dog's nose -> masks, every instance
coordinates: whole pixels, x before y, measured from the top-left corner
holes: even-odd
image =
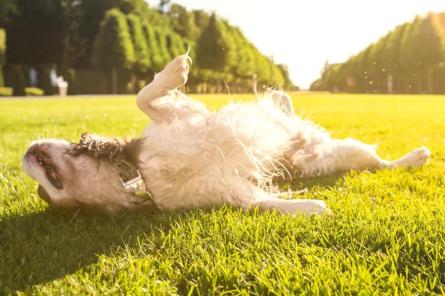
[[[31,156],[31,155],[35,155],[45,153],[46,149],[47,151],[47,144],[36,142],[38,143],[32,143],[30,147],[28,149],[25,155],[25,158]]]
[[[28,149],[28,152],[32,154],[33,153],[37,152],[42,145],[43,144],[36,143],[32,144]]]
[[[38,149],[39,144],[32,144],[28,149],[24,156],[24,158],[27,158],[33,155],[37,155],[35,154],[37,153],[39,148]]]
[[[64,148],[68,148],[70,145],[70,143],[64,140],[52,139],[42,139],[44,140],[33,141],[28,149],[27,154],[29,153],[31,155],[37,153],[48,153],[51,148],[60,149]]]

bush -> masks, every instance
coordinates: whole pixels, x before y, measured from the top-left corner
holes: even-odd
[[[28,87],[26,88],[25,89],[26,95],[29,96],[43,96],[45,94],[43,90],[39,88],[32,87]]]
[[[0,96],[12,96],[12,92],[13,92],[12,88],[8,87],[0,87]]]

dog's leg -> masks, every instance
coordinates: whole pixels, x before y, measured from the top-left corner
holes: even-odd
[[[291,99],[289,95],[282,91],[269,89],[266,94],[266,96],[270,96],[272,99],[275,105],[277,106],[286,113],[290,115],[294,115],[294,108]]]
[[[325,202],[320,200],[311,200],[309,199],[305,200],[301,199],[291,200],[285,200],[277,198],[269,197],[271,198],[262,198],[255,201],[249,204],[249,208],[257,208],[263,211],[275,210],[282,213],[287,214],[318,214],[329,213],[332,211],[327,208]]]
[[[330,144],[321,146],[311,156],[306,158],[301,157],[301,153],[293,156],[293,165],[300,170],[302,177],[320,176],[342,171],[355,170],[376,169],[402,167],[415,167],[420,166],[426,163],[430,155],[429,150],[424,147],[416,149],[400,159],[393,161],[384,160],[377,155],[374,146],[365,144],[353,139],[348,139],[344,140],[333,140]]]
[[[151,118],[156,121],[162,120],[163,116],[156,114],[159,108],[154,108],[153,103],[156,100],[163,97],[168,96],[169,92],[173,91],[187,83],[189,68],[188,62],[191,58],[186,54],[176,58],[167,65],[160,73],[156,74],[154,80],[140,91],[137,97],[137,104],[139,108]],[[159,113],[165,113],[166,109]]]
[[[421,147],[416,149],[397,160],[389,162],[386,166],[392,168],[401,167],[419,167],[425,164],[428,160],[431,155],[431,153],[429,149],[425,147]]]
[[[286,200],[278,198],[275,194],[267,192],[258,188],[251,183],[245,183],[243,187],[248,191],[242,192],[243,191],[238,192],[239,196],[245,197],[246,193],[252,197],[248,199],[242,198],[236,198],[235,200],[242,202],[240,203],[236,202],[232,205],[236,205],[248,210],[254,208],[256,208],[262,211],[268,211],[275,210],[281,213],[288,214],[318,214],[329,213],[332,211],[327,208],[325,202],[320,200],[302,199],[296,199]]]

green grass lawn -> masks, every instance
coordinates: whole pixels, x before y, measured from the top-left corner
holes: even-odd
[[[445,294],[445,96],[388,96],[293,94],[296,111],[324,126],[336,137],[354,137],[369,143],[378,143],[380,155],[393,159],[419,146],[428,146],[433,154],[430,164],[420,169],[367,172],[352,172],[339,176],[306,180],[289,185],[295,189],[309,188],[308,198],[324,199],[334,212],[333,216],[293,217],[270,213],[246,213],[232,208],[184,211],[171,214],[103,216],[61,216],[48,212],[44,203],[36,194],[37,185],[21,171],[21,159],[30,141],[42,137],[61,137],[76,141],[81,133],[87,131],[114,136],[139,136],[148,121],[137,109],[132,97],[23,100],[0,100],[0,294],[19,292],[56,295],[109,294],[203,295],[222,294],[262,295],[329,294]],[[231,100],[227,96],[197,96],[214,110]]]

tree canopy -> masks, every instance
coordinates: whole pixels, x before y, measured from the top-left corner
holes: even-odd
[[[164,0],[159,7],[151,7],[143,0],[0,0],[0,24],[4,22],[8,38],[7,58],[9,63],[25,65],[56,65],[60,73],[69,73],[71,85],[75,85],[78,93],[89,91],[104,92],[104,88],[94,90],[94,85],[104,85],[98,81],[93,83],[82,77],[108,77],[111,71],[118,75],[122,85],[146,83],[174,57],[185,53],[190,46],[191,56],[196,60],[190,75],[189,86],[195,91],[224,91],[223,84],[228,83],[238,91],[251,91],[254,78],[261,84],[282,87],[293,87],[286,68],[276,64],[271,57],[264,56],[244,35],[239,29],[217,15],[198,10],[190,11],[179,5]],[[75,75],[76,71],[83,75]],[[128,87],[133,91],[136,87]]]
[[[114,68],[123,69],[130,69],[133,65],[135,61],[135,52],[126,17],[119,9],[110,9],[107,13],[102,23],[94,45],[93,60],[97,66],[106,70],[110,70]]]
[[[311,89],[318,90],[353,92],[376,93],[445,93],[445,13],[437,14],[432,13],[423,18],[417,17],[411,22],[400,25],[377,42],[369,46],[364,50],[351,58],[343,64],[327,65],[322,73],[321,78],[313,83]]]

